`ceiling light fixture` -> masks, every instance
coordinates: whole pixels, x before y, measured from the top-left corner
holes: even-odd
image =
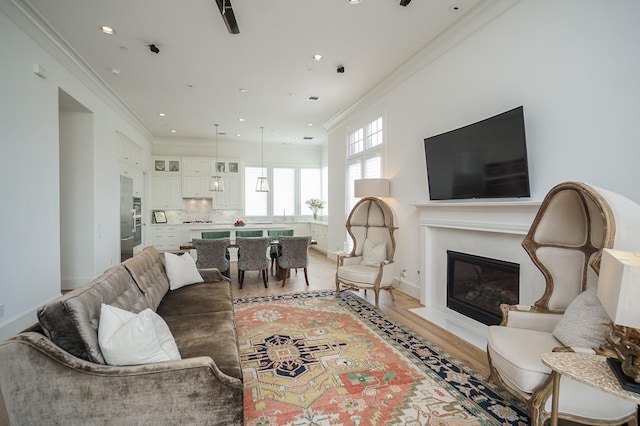
[[[112,35],[114,34],[114,30],[112,27],[106,26],[101,26],[100,28],[103,33],[108,35]]]
[[[318,61],[322,60],[323,56],[320,54],[314,54],[312,58],[313,58],[314,61]]]
[[[171,130],[171,133],[175,133],[178,131],[174,130]]]
[[[356,4],[360,3],[361,0],[345,0],[348,2],[346,3],[352,4]]]
[[[238,119],[241,123],[242,122],[246,121],[245,118],[240,118]]]
[[[166,113],[162,113],[162,112],[157,114],[161,117],[165,117],[166,115]]]
[[[247,93],[248,91],[248,90],[244,88],[240,88],[239,91],[241,93]]]
[[[214,173],[212,176],[210,183],[210,191],[217,192],[224,192],[224,182],[221,176],[217,174],[218,168],[217,170],[218,147],[218,128],[219,124],[215,124],[216,129],[215,148],[215,156],[213,164],[214,166]]]
[[[264,162],[264,127],[261,127],[262,141],[262,148],[261,171],[262,176],[258,178],[256,186],[256,192],[269,192],[269,185],[268,178],[264,176]]]

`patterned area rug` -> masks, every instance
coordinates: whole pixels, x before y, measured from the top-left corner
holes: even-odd
[[[235,305],[245,386],[245,426],[341,425],[528,425],[529,421],[524,406],[431,343],[383,315],[370,304],[349,291],[342,291],[340,299],[336,299],[332,290],[279,296],[238,299]]]

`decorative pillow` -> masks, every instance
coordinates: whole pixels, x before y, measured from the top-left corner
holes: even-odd
[[[362,265],[373,266],[378,266],[386,260],[386,244],[383,242],[377,245],[376,245],[368,239],[365,239],[363,250],[363,259],[361,262]]]
[[[165,263],[168,279],[169,277],[170,290],[175,290],[184,286],[204,281],[197,269],[195,262],[189,253],[185,253],[181,256],[170,253],[165,253]]]
[[[136,314],[102,303],[98,334],[98,342],[104,358],[108,365],[136,365],[161,362],[181,359],[177,346],[166,322],[157,314],[148,308]]]
[[[552,333],[563,345],[572,347],[593,348],[605,343],[605,336],[609,329],[610,319],[597,297],[596,288],[594,287],[586,290],[572,301],[567,308],[560,322],[557,324]]]

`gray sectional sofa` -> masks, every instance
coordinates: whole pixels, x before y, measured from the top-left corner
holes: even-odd
[[[0,389],[10,425],[37,425],[50,424],[81,425],[104,424],[239,425],[243,423],[243,385],[230,281],[216,269],[200,270],[205,282],[170,290],[162,256],[152,247],[147,247],[143,252],[110,269],[88,284],[64,295],[39,309],[38,316],[39,322],[30,329],[0,343]],[[134,313],[150,307],[165,320],[180,352],[181,360],[133,366],[107,366],[98,343],[98,327],[102,302]]]

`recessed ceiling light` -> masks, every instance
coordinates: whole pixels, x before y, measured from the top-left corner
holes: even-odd
[[[314,61],[318,61],[322,60],[323,56],[320,54],[314,54],[312,57]]]
[[[310,126],[313,126],[313,123],[309,123],[306,125]]]
[[[248,90],[244,88],[240,88],[239,91],[241,93],[247,93],[248,91]]]
[[[236,137],[240,137],[242,135],[238,133],[237,132]]]
[[[287,96],[290,97],[295,97],[295,93],[288,93]]]
[[[112,74],[119,75],[121,73],[120,69],[115,68],[111,68],[110,71]]]
[[[162,112],[157,114],[161,117],[165,117],[166,115],[166,113],[162,113]]]
[[[118,47],[120,48],[119,49],[122,51],[128,51],[128,47],[123,45],[122,45]]]
[[[114,34],[114,30],[112,27],[106,26],[101,26],[100,28],[103,33],[108,35],[112,35]]]
[[[360,3],[361,0],[345,0],[348,2],[346,3],[352,4],[356,4]]]
[[[193,88],[195,86],[192,84],[188,83],[184,85],[186,86],[185,87],[189,88]]]
[[[244,118],[241,118],[237,119],[241,122],[243,122],[247,120]]]
[[[172,129],[171,132],[172,133],[176,133],[177,131]]]
[[[459,4],[454,4],[450,6],[449,10],[452,12],[456,13],[461,11],[462,9],[461,5]]]

